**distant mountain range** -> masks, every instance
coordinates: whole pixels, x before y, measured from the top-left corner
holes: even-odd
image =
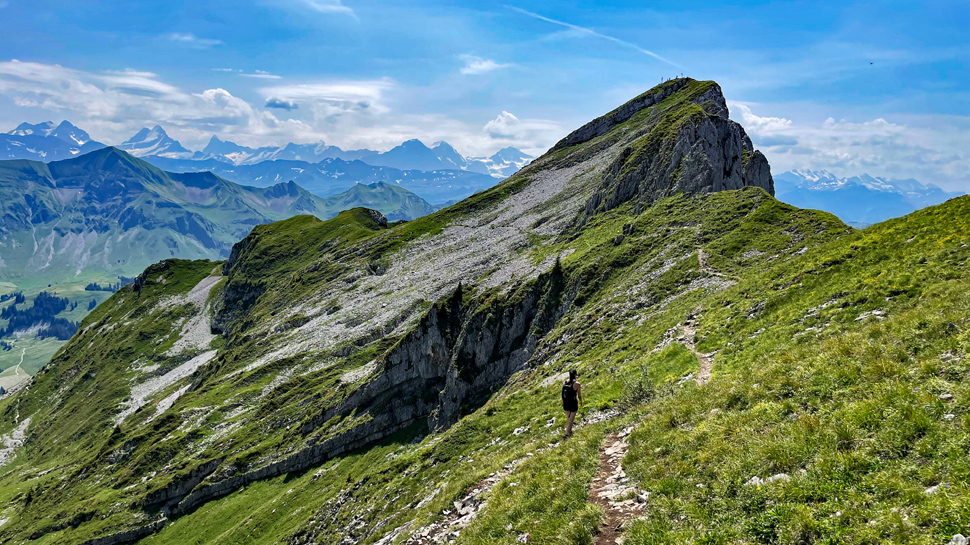
[[[412,219],[432,212],[435,208],[403,187],[379,182],[371,185],[355,185],[343,193],[326,198],[318,197],[291,181],[262,188],[242,186],[208,172],[194,173],[168,173],[117,148],[108,147],[71,159],[47,163],[23,160],[0,161],[0,279],[13,280],[41,276],[45,283],[67,280],[88,270],[107,275],[132,276],[150,264],[168,257],[221,259],[228,257],[232,244],[247,235],[253,226],[307,213],[325,220],[350,207],[365,206],[381,211],[390,219]]]
[[[56,127],[51,121],[34,125],[23,123],[8,133],[0,134],[0,159],[27,159],[48,162],[66,159],[105,147],[105,145],[92,140],[88,134],[65,120]]]
[[[144,159],[164,170],[182,172],[210,171],[222,177],[242,184],[263,187],[289,180],[293,180],[314,194],[325,197],[348,190],[359,183],[385,182],[399,185],[436,204],[457,200],[495,185],[496,179],[487,175],[457,170],[401,170],[396,168],[370,165],[360,160],[346,160],[339,158],[328,158],[316,163],[299,160],[266,160],[253,164],[236,165],[214,159],[194,160],[145,157]]]
[[[280,147],[250,148],[213,136],[202,151],[191,151],[168,135],[160,125],[152,128],[144,128],[116,147],[136,157],[202,161],[213,160],[234,166],[258,164],[267,161],[299,161],[315,163],[328,159],[339,159],[345,161],[361,160],[370,165],[389,167],[401,170],[418,170],[429,171],[456,170],[502,178],[508,177],[533,159],[516,148],[504,148],[490,157],[464,157],[446,142],[437,142],[431,148],[415,138],[384,152],[365,149],[346,150],[320,142],[305,144],[290,143]],[[92,141],[87,133],[65,121],[55,127],[52,121],[36,125],[22,124],[12,131],[0,136],[0,158],[40,160],[45,162],[64,159],[105,147],[102,143]]]
[[[168,136],[166,131],[157,125],[151,129],[144,128],[117,147],[137,157],[143,157],[154,156],[172,158],[190,158],[194,155],[192,151],[185,148],[177,141]]]
[[[902,216],[919,209],[941,203],[963,193],[947,192],[933,184],[924,184],[912,179],[889,179],[866,174],[850,177],[839,177],[825,170],[792,170],[774,176],[776,195],[778,199],[798,207],[824,210],[834,214],[847,223],[863,226],[880,222],[890,218]]]

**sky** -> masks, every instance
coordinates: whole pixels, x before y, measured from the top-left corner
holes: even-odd
[[[322,141],[348,149],[387,149],[414,137],[429,144],[444,139],[466,156],[484,156],[510,144],[536,156],[577,127],[668,78],[682,75],[719,82],[727,99],[732,118],[742,124],[777,173],[791,169],[825,169],[843,176],[862,174],[919,180],[970,193],[970,4],[964,0],[945,2],[733,2],[696,0],[691,2],[485,2],[313,0],[115,1],[48,0],[41,6],[22,0],[0,0],[0,131],[12,130],[18,123],[69,120],[106,144],[120,144],[142,127],[159,125],[190,149],[201,149],[212,135],[249,146]]]

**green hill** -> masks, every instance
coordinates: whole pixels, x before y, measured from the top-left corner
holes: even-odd
[[[347,209],[363,205],[386,213],[393,220],[410,220],[432,212],[433,207],[406,189],[381,183],[362,186],[323,199],[313,195],[291,181],[266,188],[243,187],[208,173],[168,173],[114,148],[105,148],[76,158],[48,163],[0,160],[0,294],[23,292],[29,299],[21,306],[29,308],[40,293],[51,292],[72,302],[70,309],[5,334],[9,321],[0,317],[0,337],[14,344],[11,350],[0,351],[0,369],[12,368],[21,362],[30,374],[46,363],[63,342],[36,336],[33,329],[48,327],[52,320],[77,323],[86,315],[92,300],[97,304],[107,298],[107,293],[86,291],[87,284],[115,285],[121,277],[133,277],[153,263],[165,258],[226,259],[234,243],[248,234],[253,226],[308,213],[326,220]],[[0,308],[13,304],[0,301]]]
[[[405,188],[385,182],[377,182],[372,184],[357,184],[346,192],[323,199],[329,209],[339,211],[362,207],[378,210],[391,221],[411,220],[433,213],[436,209],[426,201]]]
[[[0,400],[0,433],[6,446],[0,471],[0,541],[41,543],[415,543],[585,543],[613,538],[619,525],[626,543],[941,543],[970,524],[966,373],[970,197],[855,232],[830,214],[794,208],[774,200],[768,165],[728,114],[717,84],[682,79],[668,82],[581,128],[505,183],[411,223],[389,225],[371,210],[353,209],[325,222],[307,215],[253,228],[224,262],[167,260],[153,266],[85,318],[80,331],[20,393]],[[559,395],[563,371],[578,368],[585,398],[576,435],[564,441]]]

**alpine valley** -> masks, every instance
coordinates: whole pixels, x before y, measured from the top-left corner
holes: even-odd
[[[352,208],[330,219],[305,215],[263,224],[283,213],[320,211],[326,205],[290,183],[263,191],[231,185],[214,175],[168,174],[113,148],[58,165],[22,162],[7,175],[30,180],[52,212],[29,225],[47,225],[73,198],[86,161],[125,182],[97,181],[117,210],[136,186],[140,195],[118,221],[164,202],[175,224],[216,199],[237,203],[253,224],[226,222],[245,232],[223,258],[167,259],[152,264],[85,317],[78,332],[26,386],[0,400],[0,542],[49,544],[466,543],[945,543],[970,524],[970,421],[967,354],[970,349],[970,197],[962,197],[857,231],[830,214],[778,202],[768,162],[733,120],[716,82],[671,79],[572,132],[548,152],[496,186],[412,221],[393,222],[372,208]],[[574,436],[564,440],[559,387],[568,369],[578,369],[585,397]],[[205,232],[222,252],[236,231],[195,220],[193,242]]]
[[[55,320],[77,323],[92,307],[107,298],[111,290],[100,289],[136,275],[146,267],[164,258],[227,259],[233,244],[259,225],[306,213],[326,220],[349,208],[364,206],[378,210],[392,221],[409,220],[434,212],[435,207],[400,185],[381,182],[350,185],[345,191],[321,199],[291,181],[262,188],[241,186],[210,173],[169,173],[115,148],[107,147],[70,159],[46,163],[22,160],[0,161],[0,280],[6,297],[0,304],[8,312],[29,310],[37,294],[55,293],[68,303],[56,313],[35,312],[31,319],[14,322],[4,315],[0,336],[13,345],[11,350],[0,351],[0,369],[11,369],[20,362],[28,373],[35,372],[74,331],[52,335],[39,334]],[[12,294],[25,294],[25,299],[18,308]]]
[[[3,196],[0,232],[0,298],[20,318],[0,317],[0,387],[10,388],[44,365],[75,329],[86,313],[110,295],[110,286],[119,286],[151,264],[167,257],[225,259],[231,247],[255,225],[308,213],[327,220],[341,211],[362,205],[382,212],[390,221],[412,220],[492,186],[532,159],[515,148],[507,148],[484,160],[468,160],[443,141],[430,148],[414,139],[382,153],[369,150],[346,151],[321,143],[252,149],[213,137],[203,150],[192,153],[158,126],[143,129],[114,149],[92,140],[87,133],[66,121],[58,125],[49,122],[33,125],[25,123],[0,137],[0,148],[11,161],[0,161],[0,192]],[[58,303],[43,312],[34,304],[36,296],[54,296]]]

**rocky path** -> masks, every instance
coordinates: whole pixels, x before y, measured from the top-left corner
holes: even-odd
[[[707,264],[707,254],[702,248],[698,248],[697,252],[700,271],[715,276],[733,280],[737,280],[737,278],[722,273]]]
[[[704,385],[710,380],[712,369],[714,352],[710,353],[703,353],[698,351],[695,345],[695,341],[697,321],[701,309],[699,307],[694,309],[688,317],[683,326],[683,334],[680,340],[683,345],[696,355],[699,361],[699,369],[695,378],[697,385]]]
[[[500,471],[493,473],[488,477],[467,490],[465,495],[453,504],[454,509],[445,510],[441,519],[415,531],[406,542],[407,545],[424,545],[448,543],[454,541],[459,535],[461,530],[467,526],[476,518],[484,503],[482,495],[490,490],[503,478],[510,474],[520,460],[505,465]],[[389,543],[397,534],[385,536]],[[378,544],[385,542],[381,540]]]
[[[704,353],[697,350],[695,342],[696,332],[701,310],[701,306],[692,310],[685,322],[668,330],[664,338],[654,350],[659,351],[673,343],[679,343],[689,350],[698,358],[699,366],[697,374],[691,373],[680,380],[678,385],[693,379],[699,385],[704,385],[710,380],[713,366],[713,358],[717,352]]]
[[[628,526],[629,522],[642,514],[648,499],[648,493],[640,491],[632,484],[620,465],[628,447],[626,439],[634,427],[630,426],[622,431],[609,435],[600,448],[600,467],[591,487],[590,494],[592,501],[603,508],[605,515],[605,521],[594,541],[594,545],[619,545],[623,543],[623,530]]]

